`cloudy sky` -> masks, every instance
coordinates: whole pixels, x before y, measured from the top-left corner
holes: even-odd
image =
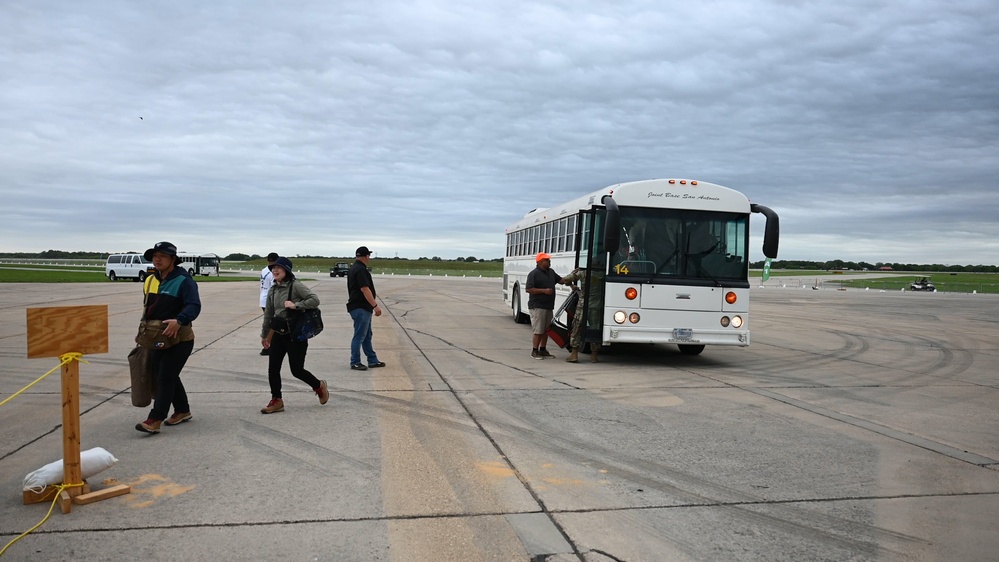
[[[562,0],[273,1],[92,1],[2,0],[0,18],[0,251],[139,251],[164,238],[185,250],[297,255],[348,255],[365,243],[380,257],[501,257],[504,229],[532,208],[547,207],[614,183],[651,178],[690,178],[731,186],[781,214],[781,258],[960,264],[999,264],[999,10],[994,0],[839,0],[835,2],[770,1]],[[750,259],[763,259],[757,237]],[[755,234],[762,232],[763,218],[753,216]]]

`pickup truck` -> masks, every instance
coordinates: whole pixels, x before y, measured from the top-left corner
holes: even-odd
[[[335,277],[339,276],[342,277],[346,276],[351,264],[343,262],[335,264],[330,270],[330,277]]]

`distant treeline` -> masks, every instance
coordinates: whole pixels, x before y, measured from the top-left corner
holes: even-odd
[[[959,272],[999,273],[999,265],[954,265],[883,262],[872,263],[837,260],[828,261],[774,260],[771,265],[772,269],[791,270],[831,270],[876,271]],[[32,253],[20,252],[10,253],[0,252],[0,259],[105,259],[110,252],[72,252],[52,250],[42,252]],[[417,261],[502,262],[504,258],[480,259],[472,256],[449,259],[435,256],[431,257],[420,257]],[[240,253],[233,253],[221,258],[226,261],[257,261],[265,259],[258,254],[249,255]],[[289,257],[335,260],[349,260],[353,257],[297,255]],[[393,257],[378,257],[379,260],[412,261],[407,258]],[[763,269],[764,261],[750,263],[750,268]]]
[[[122,253],[120,252],[86,252],[82,251],[72,252],[53,250],[49,250],[42,252],[0,252],[0,259],[93,259],[104,259],[111,253]],[[416,261],[454,261],[470,263],[477,262],[502,262],[503,258],[481,259],[471,256],[448,259],[435,256],[433,257],[421,257]],[[240,253],[233,253],[221,258],[226,261],[259,261],[266,258],[258,254],[249,255]],[[299,259],[342,260],[348,259],[352,261],[353,257],[348,258],[335,256],[297,255],[288,257]],[[388,260],[411,261],[407,258],[393,257],[379,257],[380,260]]]
[[[960,272],[995,273],[999,272],[999,266],[993,265],[961,265],[923,264],[880,262],[875,263],[834,260],[825,262],[817,261],[789,260],[774,260],[771,264],[771,269],[790,270],[826,270],[885,271],[926,272]],[[764,261],[750,263],[750,268],[761,269],[764,265]]]

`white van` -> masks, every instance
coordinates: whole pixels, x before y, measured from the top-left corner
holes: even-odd
[[[125,254],[112,254],[107,258],[105,273],[109,280],[115,281],[119,278],[130,278],[136,281],[144,281],[147,276],[151,274],[154,270],[152,263],[144,258],[143,254],[130,253]]]

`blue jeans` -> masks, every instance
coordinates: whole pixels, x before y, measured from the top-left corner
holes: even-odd
[[[353,321],[354,330],[351,342],[350,354],[350,365],[361,364],[360,357],[360,353],[362,349],[367,359],[369,365],[378,363],[379,361],[375,352],[372,346],[372,332],[371,325],[373,312],[360,308],[348,311]]]

